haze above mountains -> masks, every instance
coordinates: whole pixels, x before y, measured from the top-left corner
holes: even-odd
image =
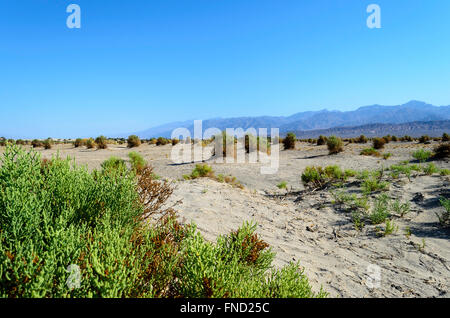
[[[264,116],[252,117],[218,118],[202,120],[203,130],[214,127],[223,130],[227,128],[241,128],[245,130],[250,127],[257,128],[279,128],[281,137],[292,130],[299,136],[312,138],[322,134],[341,133],[342,137],[350,137],[362,134],[370,136],[383,132],[387,133],[394,132],[399,135],[408,134],[412,136],[424,134],[439,135],[444,131],[450,131],[450,106],[437,106],[414,100],[402,105],[392,106],[373,105],[361,107],[353,111],[332,111],[326,110],[301,112],[288,116]],[[151,128],[144,131],[133,133],[142,138],[163,137],[170,137],[173,130],[180,127],[188,128],[193,135],[193,121],[183,121],[170,123]]]

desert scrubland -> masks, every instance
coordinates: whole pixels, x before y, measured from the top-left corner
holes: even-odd
[[[359,154],[371,144],[346,143],[343,151],[330,156],[326,146],[297,141],[294,150],[280,150],[278,173],[265,175],[260,173],[261,163],[215,163],[213,157],[202,162],[212,168],[207,177],[189,178],[198,163],[174,164],[171,159],[172,145],[157,146],[146,143],[131,149],[126,145],[110,144],[107,149],[88,149],[67,144],[56,145],[49,149],[35,148],[45,158],[50,159],[55,155],[74,158],[78,165],[86,165],[89,170],[100,169],[102,162],[113,156],[128,161],[130,151],[138,152],[154,168],[153,172],[162,180],[173,182],[174,190],[167,205],[175,205],[179,221],[185,224],[194,222],[205,238],[211,241],[240,227],[246,221],[257,223],[257,235],[270,245],[275,254],[274,266],[281,267],[298,260],[316,293],[322,288],[332,297],[450,297],[450,231],[439,219],[446,211],[441,201],[450,197],[449,159],[418,161],[411,154],[420,149],[432,151],[437,142],[425,144],[414,142],[388,142],[380,152],[391,156],[366,156]],[[302,175],[311,166],[335,166],[328,182],[315,182]],[[0,157],[5,148],[0,146]],[[205,154],[212,150],[204,147]]]

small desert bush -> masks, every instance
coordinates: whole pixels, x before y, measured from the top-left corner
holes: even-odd
[[[389,188],[389,184],[388,182],[382,181],[377,178],[373,176],[370,177],[365,179],[361,184],[361,189],[364,194],[371,194],[372,192],[381,191],[387,191]]]
[[[427,175],[431,175],[435,173],[438,173],[439,171],[439,170],[434,163],[429,163],[427,166],[423,167],[423,172]]]
[[[391,207],[392,211],[399,215],[401,217],[403,217],[410,212],[410,203],[408,202],[401,203],[399,200],[394,200],[391,205]]]
[[[38,140],[39,139],[34,139],[31,144],[33,148],[43,147],[43,145],[42,141]]]
[[[440,159],[449,158],[450,158],[450,143],[444,143],[440,144],[434,148],[434,158]]]
[[[53,145],[53,140],[50,138],[49,138],[43,141],[44,150],[45,149],[51,149]]]
[[[389,198],[385,195],[380,195],[376,198],[373,209],[369,216],[369,220],[370,219],[372,224],[380,224],[384,222],[389,216],[390,218],[389,207]]]
[[[419,139],[419,143],[429,143],[431,139],[428,135],[422,135]]]
[[[322,187],[326,185],[327,183],[345,180],[347,176],[346,172],[342,170],[338,165],[334,165],[332,166],[328,166],[324,168],[320,166],[310,166],[306,167],[301,176],[301,180],[305,186]],[[349,170],[348,174],[352,174]]]
[[[384,139],[385,143],[389,143],[393,140],[392,139],[391,135],[387,135],[381,138]]]
[[[432,153],[433,152],[422,149],[418,149],[412,153],[412,157],[421,162],[425,162],[426,161],[431,157]]]
[[[283,140],[284,149],[287,150],[291,149],[295,149],[295,147],[296,137],[294,133],[290,132],[289,132]]]
[[[364,144],[368,142],[368,138],[364,135],[362,135],[356,139],[356,142],[359,143]]]
[[[141,145],[141,141],[139,137],[136,135],[132,135],[128,137],[127,142],[127,147],[130,148],[139,147]]]
[[[84,145],[83,139],[79,138],[77,138],[74,142],[74,147],[77,148]]]
[[[335,136],[330,136],[327,140],[327,147],[329,151],[329,154],[336,154],[343,151],[343,144],[342,139]]]
[[[95,144],[98,150],[99,149],[107,149],[107,138],[104,136],[100,136],[95,139]]]
[[[169,142],[169,140],[163,137],[159,137],[156,141],[155,145],[156,144],[158,146],[163,146],[168,144]]]
[[[327,137],[326,137],[322,135],[321,134],[317,140],[317,145],[319,146],[321,145],[325,145],[327,141]]]
[[[86,140],[86,147],[89,149],[91,149],[95,147],[95,142],[93,138],[90,138]]]
[[[206,164],[197,164],[194,169],[189,176],[184,176],[185,179],[195,179],[205,177],[212,177],[214,176],[214,172],[211,166],[210,166]]]
[[[389,159],[392,155],[391,153],[384,153],[383,156],[384,161],[385,160]]]
[[[286,189],[287,187],[287,182],[285,181],[283,181],[278,184],[277,185],[278,188],[281,189]]]
[[[450,137],[448,133],[443,133],[442,138],[441,137],[442,142],[446,142],[450,141]]]
[[[174,137],[171,141],[172,145],[173,146],[177,145],[179,143],[179,139],[175,138]]]
[[[360,155],[370,156],[374,156],[377,157],[381,156],[380,151],[379,153],[376,149],[372,148],[367,148],[363,149],[360,153]]]
[[[146,161],[141,154],[133,151],[129,153],[128,156],[130,158],[131,168],[135,173],[140,174],[143,169],[147,166],[147,162]]]
[[[392,234],[398,231],[398,226],[392,221],[388,219],[385,220],[385,225],[384,230],[379,230],[378,233],[381,236],[387,236]]]
[[[413,138],[411,136],[407,135],[406,135],[402,137],[401,136],[400,141],[405,142],[409,142],[413,141]]]
[[[442,176],[446,176],[450,175],[450,169],[444,169],[446,168],[440,170],[440,175]]]
[[[386,142],[387,141],[383,138],[375,138],[372,140],[373,146],[373,148],[376,149],[383,149]]]

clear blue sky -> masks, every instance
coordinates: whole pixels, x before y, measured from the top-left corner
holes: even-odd
[[[270,115],[287,115],[306,110],[330,109],[349,110],[359,106],[375,104],[396,105],[415,99],[438,105],[450,105],[450,0],[210,0],[132,0],[128,1],[80,0],[0,0],[0,135],[19,137],[64,137],[108,135],[141,130],[172,121],[220,117]],[[66,7],[71,3],[79,4],[82,11],[82,29],[68,29],[66,25]],[[382,29],[369,29],[366,25],[366,8],[371,2],[381,6]]]

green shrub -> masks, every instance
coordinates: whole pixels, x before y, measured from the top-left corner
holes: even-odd
[[[418,149],[412,153],[412,157],[421,162],[425,162],[427,160],[431,157],[432,153],[431,151],[427,151],[423,149]]]
[[[107,149],[107,138],[104,136],[100,136],[95,139],[95,142],[97,149]]]
[[[388,219],[386,219],[385,223],[385,227],[383,232],[380,232],[380,235],[385,236],[387,236],[394,233],[398,231],[398,226],[392,221]]]
[[[329,166],[324,168],[319,166],[307,166],[303,172],[301,176],[302,181],[305,186],[321,187],[330,182],[341,181],[346,179],[348,175],[337,165]],[[348,174],[353,174],[353,171],[348,171]]]
[[[381,195],[376,198],[374,206],[369,218],[371,220],[372,224],[380,224],[384,222],[389,216],[390,218],[390,214],[388,210],[389,198],[385,195]]]
[[[327,145],[329,152],[329,154],[336,154],[343,151],[343,144],[342,139],[335,136],[330,136],[327,140]]]
[[[374,156],[377,157],[381,156],[380,151],[379,153],[376,149],[372,148],[367,148],[363,149],[360,153],[360,155],[370,156]]]
[[[450,175],[450,169],[441,169],[440,171],[440,175],[442,176],[446,176]]]
[[[197,164],[192,172],[190,176],[191,179],[194,179],[204,177],[212,177],[214,173],[212,167],[206,164]]]
[[[114,156],[111,156],[110,158],[104,161],[101,165],[102,169],[104,172],[108,172],[112,170],[123,172],[125,172],[127,168],[126,165],[125,160],[119,158]]]
[[[172,145],[173,146],[177,145],[179,143],[179,139],[175,138],[174,137],[171,141]]]
[[[386,142],[387,141],[383,138],[375,138],[372,140],[373,146],[373,148],[376,149],[383,149]]]
[[[384,153],[383,156],[384,161],[385,160],[389,159],[392,155],[391,153]]]
[[[402,203],[398,200],[395,200],[391,205],[391,209],[401,217],[403,217],[410,212],[410,206],[409,202]]]
[[[372,176],[364,180],[361,185],[362,192],[365,194],[369,194],[376,191],[387,191],[389,188],[389,183],[387,182],[381,181],[375,177]]]
[[[439,171],[439,170],[436,166],[435,164],[431,163],[430,162],[427,166],[423,167],[423,172],[427,175],[431,175],[435,173],[438,173]]]
[[[142,155],[136,152],[133,151],[129,153],[128,156],[130,158],[131,166],[132,169],[135,173],[140,174],[140,172],[144,169],[147,164],[146,160],[142,157]]]
[[[281,182],[276,186],[280,189],[286,189],[287,187],[287,182],[285,181],[283,181]]]
[[[89,149],[91,149],[95,147],[95,142],[93,138],[90,138],[86,140],[86,147]]]
[[[127,142],[127,147],[130,148],[139,147],[141,145],[141,141],[139,137],[135,135],[132,135],[128,137]]]
[[[291,149],[295,149],[295,147],[296,137],[294,133],[290,132],[289,132],[283,140],[284,149],[287,150]]]

